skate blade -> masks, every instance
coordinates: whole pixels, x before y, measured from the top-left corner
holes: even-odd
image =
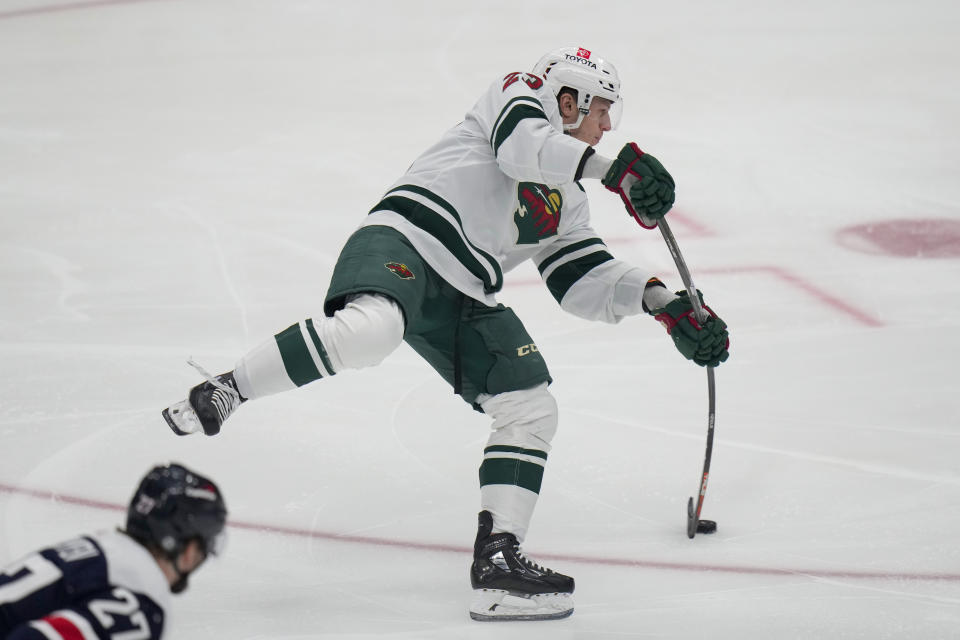
[[[470,618],[479,621],[531,621],[561,619],[570,616],[573,612],[573,599],[570,593],[554,593],[533,595],[528,597],[515,596],[503,590],[478,589],[474,591],[474,598],[470,608]]]
[[[187,400],[183,400],[170,406],[162,411],[162,415],[168,425],[175,434],[179,436],[189,435],[202,430],[202,426],[197,415]]]

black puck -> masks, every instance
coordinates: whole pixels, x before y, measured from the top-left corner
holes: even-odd
[[[702,519],[698,521],[697,529],[697,533],[707,534],[711,534],[717,532],[717,524],[715,521]]]

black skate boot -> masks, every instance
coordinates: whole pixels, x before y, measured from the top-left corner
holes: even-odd
[[[481,511],[478,518],[479,524],[474,550],[474,558],[470,573],[475,598],[470,610],[471,618],[479,621],[502,620],[543,620],[563,618],[573,614],[573,603],[574,579],[534,563],[522,554],[516,537],[510,533],[492,534],[493,520],[489,511]]]
[[[213,377],[192,361],[189,363],[199,370],[208,380],[191,388],[186,400],[177,403],[163,410],[162,414],[168,425],[176,435],[187,435],[201,430],[208,436],[217,435],[224,421],[247,399],[240,397],[232,371]]]

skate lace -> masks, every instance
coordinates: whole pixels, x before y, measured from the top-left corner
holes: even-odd
[[[199,372],[216,390],[211,395],[210,400],[217,412],[221,423],[238,407],[241,401],[239,393],[236,389],[218,380],[205,369],[191,358],[187,362]]]
[[[542,573],[553,573],[553,570],[543,566],[528,557],[520,550],[519,545],[515,545],[514,550],[515,556],[523,563],[527,566],[536,570]]]

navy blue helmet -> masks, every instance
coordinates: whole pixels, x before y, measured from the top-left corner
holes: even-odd
[[[221,492],[213,482],[179,464],[172,463],[155,467],[145,475],[132,498],[128,510],[126,528],[126,533],[146,546],[155,548],[170,558],[176,558],[191,540],[199,539],[205,554],[216,554],[221,550],[227,511]]]

